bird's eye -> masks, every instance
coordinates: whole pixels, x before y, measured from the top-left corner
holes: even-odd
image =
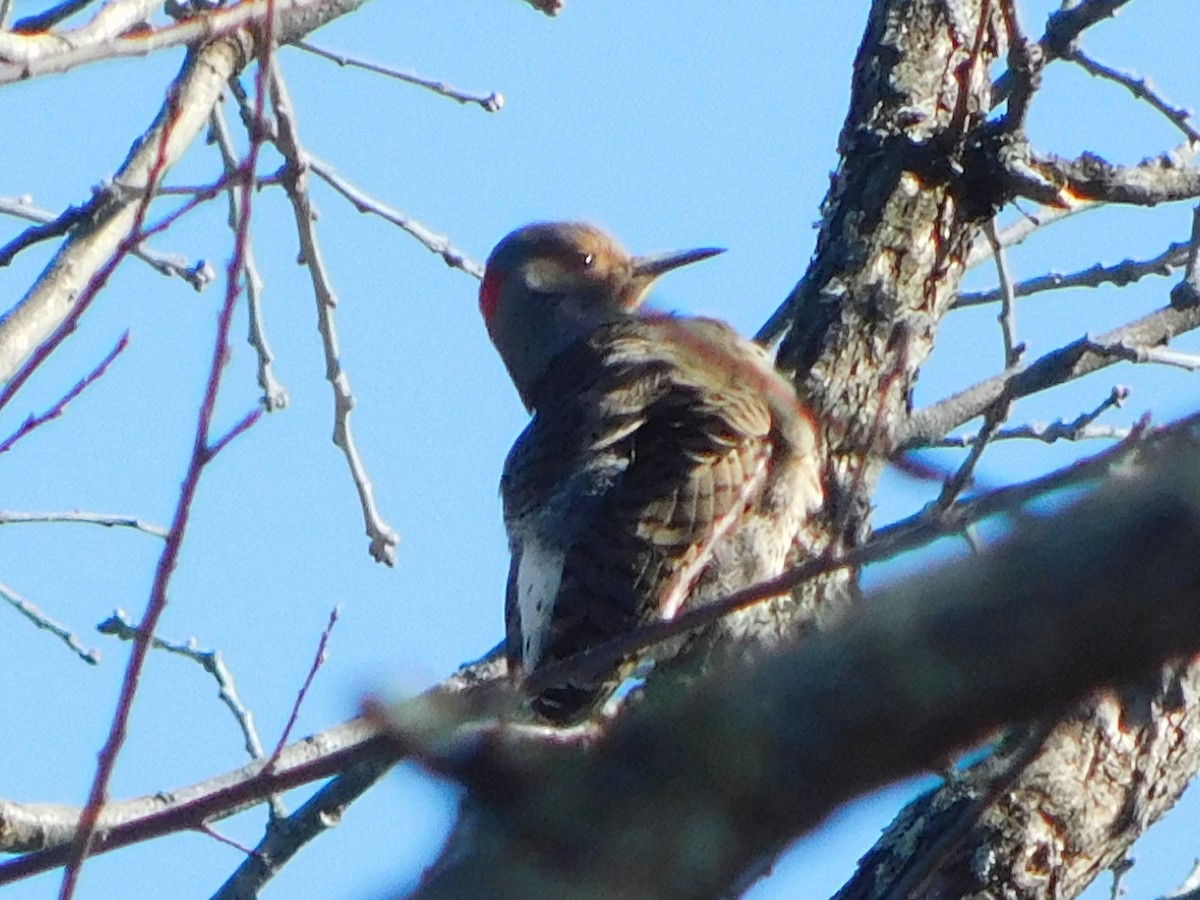
[[[589,268],[593,265],[594,261],[594,255],[589,253],[582,256],[582,263],[584,268]]]

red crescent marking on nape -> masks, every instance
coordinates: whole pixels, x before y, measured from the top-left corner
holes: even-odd
[[[492,318],[498,305],[502,277],[499,271],[490,268],[485,271],[479,294],[480,309],[484,319],[490,330]]]

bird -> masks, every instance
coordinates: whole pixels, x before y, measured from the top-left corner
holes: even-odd
[[[487,260],[478,297],[484,324],[531,419],[505,459],[500,489],[511,558],[505,601],[505,653],[510,674],[519,683],[537,671],[692,607],[775,576],[789,564],[804,524],[823,502],[817,425],[765,351],[720,320],[655,312],[643,305],[652,284],[667,272],[724,252],[714,247],[634,257],[602,229],[584,222],[538,222],[515,230],[500,241]],[[579,723],[592,715],[632,671],[635,660],[626,660],[599,674],[570,676],[529,699],[539,719],[559,727]],[[770,605],[759,605],[721,620],[727,637],[781,626]]]

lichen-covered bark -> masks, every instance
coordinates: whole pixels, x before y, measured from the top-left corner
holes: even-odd
[[[998,53],[998,18],[988,1],[947,3],[924,0],[875,2],[855,65],[851,106],[839,140],[841,162],[823,206],[823,221],[814,258],[777,321],[788,329],[778,354],[781,367],[798,373],[802,392],[825,427],[833,491],[829,527],[841,533],[830,536],[854,544],[866,535],[868,502],[883,458],[893,446],[908,413],[907,400],[919,367],[932,349],[937,325],[957,294],[968,250],[999,195],[998,185],[989,187],[977,148],[988,133],[986,114],[990,104],[989,68]]]
[[[1042,751],[961,838],[946,846],[942,838],[966,807],[988,787],[985,763],[955,777],[951,782],[910,804],[861,863],[855,876],[838,894],[835,900],[868,900],[892,896],[903,878],[911,889],[904,894],[917,900],[956,898],[1023,900],[1076,897],[1096,877],[1123,860],[1130,846],[1175,803],[1200,763],[1200,666],[1168,667],[1160,677],[1091,699],[1050,733]]]

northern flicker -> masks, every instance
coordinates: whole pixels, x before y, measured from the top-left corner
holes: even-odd
[[[506,649],[510,671],[516,678],[655,621],[781,573],[803,522],[822,501],[816,429],[788,383],[775,371],[765,351],[718,320],[651,313],[640,308],[650,287],[662,273],[722,252],[713,248],[632,258],[607,234],[585,223],[537,223],[506,236],[488,258],[479,301],[487,329],[532,419],[505,462],[500,489],[512,558],[506,598]],[[577,678],[534,697],[533,709],[550,721],[567,724],[587,716],[629,673],[628,663],[599,678]],[[760,628],[762,608],[725,627]]]

